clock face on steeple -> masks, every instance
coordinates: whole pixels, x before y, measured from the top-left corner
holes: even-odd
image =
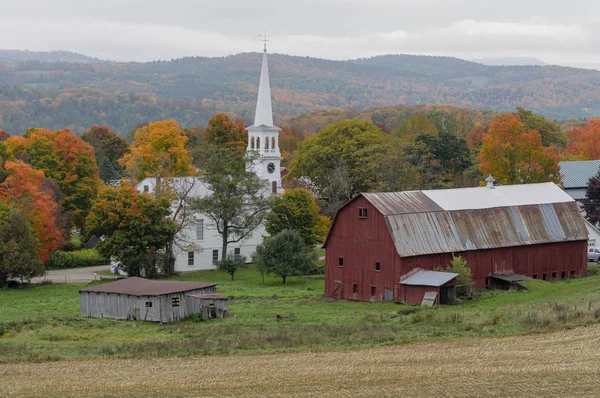
[[[268,173],[272,174],[273,172],[274,174],[275,168],[275,164],[271,162],[267,165],[267,169]]]

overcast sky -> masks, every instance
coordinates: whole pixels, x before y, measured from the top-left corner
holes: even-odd
[[[103,59],[145,61],[176,58],[184,56],[218,56],[261,50],[259,34],[265,29],[273,36],[269,44],[269,52],[337,59],[344,59],[394,53],[449,55],[469,59],[491,57],[535,57],[549,63],[564,64],[600,64],[600,1],[596,0],[409,0],[212,0],[0,0],[0,49],[65,50],[78,52]]]

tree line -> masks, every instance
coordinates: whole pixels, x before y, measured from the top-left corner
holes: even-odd
[[[257,252],[255,260],[264,272],[278,273],[285,282],[287,276],[310,269],[315,245],[321,243],[337,210],[359,192],[388,191],[477,186],[491,173],[499,185],[550,181],[560,183],[559,159],[598,159],[596,139],[600,134],[599,118],[583,122],[564,135],[557,123],[519,107],[516,112],[502,114],[483,124],[463,115],[439,110],[411,115],[391,129],[368,121],[346,120],[332,123],[311,136],[286,126],[280,134],[280,144],[289,173],[285,178],[286,190],[282,196],[266,196],[264,184],[247,167],[254,158],[246,153],[247,135],[242,119],[218,113],[204,126],[184,129],[172,119],[138,125],[124,140],[105,126],[93,126],[80,137],[67,130],[28,129],[22,137],[0,131],[0,235],[7,237],[0,244],[0,286],[10,278],[27,280],[44,272],[44,265],[55,251],[67,244],[73,231],[101,237],[98,249],[105,257],[118,259],[130,274],[151,276],[174,273],[173,249],[190,247],[178,232],[194,223],[194,214],[204,213],[222,239],[220,266],[232,275],[246,261],[227,255],[229,245],[244,240],[263,222],[270,236]],[[138,191],[135,186],[149,176],[157,181],[153,194]],[[590,221],[598,222],[597,198],[590,193],[587,211]],[[206,195],[193,195],[195,189],[205,189]],[[291,243],[298,249],[289,252]],[[597,182],[589,185],[597,190]]]

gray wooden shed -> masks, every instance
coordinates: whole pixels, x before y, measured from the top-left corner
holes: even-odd
[[[227,297],[216,295],[216,284],[195,282],[167,281],[148,280],[143,278],[132,277],[105,284],[91,287],[80,290],[81,308],[81,315],[85,317],[162,322],[169,322],[178,320],[192,314],[201,313],[204,319],[215,317],[221,318],[226,316],[228,309],[228,302]]]

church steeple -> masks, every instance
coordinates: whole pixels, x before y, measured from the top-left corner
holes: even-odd
[[[262,66],[258,91],[258,96],[256,109],[254,123],[254,127],[263,126],[272,127],[273,125],[272,107],[269,78],[267,54],[265,46],[262,61]]]
[[[254,158],[251,168],[261,179],[269,181],[273,193],[281,193],[282,191],[280,168],[281,157],[278,140],[281,129],[273,124],[273,120],[268,65],[266,46],[266,35],[262,38],[265,44],[263,52],[262,63],[254,123],[253,125],[247,127],[248,135],[248,141],[247,150],[248,154]]]

